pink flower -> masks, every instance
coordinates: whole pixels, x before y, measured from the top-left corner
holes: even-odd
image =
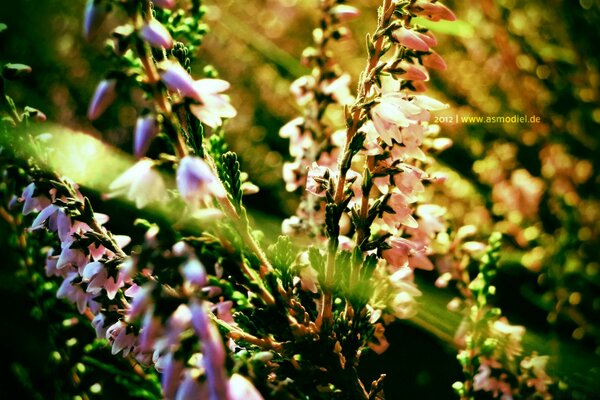
[[[82,271],[83,267],[87,264],[89,260],[89,256],[85,253],[83,249],[78,248],[72,241],[67,242],[62,242],[61,245],[62,250],[60,255],[57,261],[56,268],[59,270],[64,268],[68,266],[71,266],[78,269],[78,271]]]
[[[154,47],[159,48],[171,49],[173,46],[173,40],[170,34],[166,28],[159,22],[155,19],[153,19],[143,25],[139,33],[140,37]]]
[[[403,80],[410,80],[425,81],[429,80],[429,76],[425,68],[419,65],[410,63],[406,61],[402,61],[398,63],[394,63],[394,69],[398,69],[405,72],[400,74]]]
[[[99,313],[92,319],[91,323],[94,328],[96,332],[96,337],[99,338],[104,338],[106,337],[106,333],[107,327],[105,327],[105,322],[106,318],[104,314],[103,313]]]
[[[38,212],[47,207],[51,204],[50,200],[47,196],[40,194],[34,197],[33,195],[36,188],[34,183],[30,183],[24,190],[19,200],[20,202],[24,202],[23,207],[22,214],[27,215],[33,211]]]
[[[76,270],[66,276],[56,294],[57,298],[64,298],[76,304],[79,312],[83,313],[90,303],[90,306],[95,308],[99,305],[91,300],[91,296],[82,289],[80,284],[79,275]]]
[[[324,94],[329,95],[338,103],[342,105],[349,105],[354,102],[354,98],[351,93],[349,86],[351,81],[350,75],[344,74],[339,77],[333,80],[325,81],[321,83],[321,88]]]
[[[217,329],[213,324],[207,314],[209,311],[202,305],[195,302],[190,305],[192,316],[192,325],[202,344],[203,363],[207,380],[210,398],[215,399],[229,399],[229,388],[224,367],[225,357],[225,349],[220,335]]]
[[[423,62],[423,64],[425,67],[438,70],[443,71],[447,69],[447,66],[445,62],[441,56],[437,53],[431,50],[431,54],[427,55],[422,58]]]
[[[359,16],[360,14],[359,10],[355,7],[343,4],[339,4],[332,7],[329,12],[332,16],[336,18],[337,21],[344,22],[351,20]]]
[[[174,0],[152,0],[154,4],[158,7],[162,8],[171,9],[176,5],[176,1]]]
[[[332,174],[328,168],[321,166],[314,162],[308,172],[306,190],[311,193],[317,196],[321,197],[325,196],[325,192],[328,186],[327,182],[328,178],[326,178]]]
[[[433,21],[446,20],[451,21],[455,21],[456,17],[452,11],[446,6],[439,2],[431,3],[424,1],[418,1],[412,6],[416,14],[423,17]]]
[[[161,382],[163,393],[165,399],[172,399],[176,393],[179,385],[181,393],[185,393],[184,399],[203,398],[199,394],[193,395],[188,392],[192,391],[194,392],[198,391],[192,382],[181,382],[181,377],[184,370],[184,365],[182,361],[173,357],[173,353],[168,353],[163,359]]]
[[[194,156],[187,156],[180,160],[177,172],[177,185],[181,196],[190,204],[196,206],[199,201],[208,199],[212,196],[219,198],[224,198],[226,194],[225,190],[206,162],[201,158]]]
[[[416,198],[408,196],[405,194],[400,192],[396,192],[391,194],[387,202],[387,206],[391,208],[393,212],[387,211],[383,213],[382,218],[387,225],[393,228],[397,228],[401,225],[414,228],[418,227],[418,222],[412,217],[412,209],[408,204],[415,202]]]
[[[131,351],[135,343],[136,337],[132,333],[128,333],[128,325],[122,321],[118,321],[109,327],[106,332],[106,337],[112,344],[112,348],[111,353],[114,355],[122,351],[123,351],[123,357],[127,357],[127,356]]]
[[[415,32],[406,28],[402,27],[397,29],[392,33],[392,37],[400,44],[408,48],[419,51],[423,51],[425,52],[430,50],[429,45]]]
[[[399,93],[395,92],[385,93],[381,96],[379,103],[371,109],[371,117],[376,130],[386,144],[392,146],[392,139],[400,140],[400,128],[409,126],[412,122],[408,117],[421,112],[421,109],[411,102],[406,99]]]
[[[208,385],[204,382],[200,382],[191,374],[189,370],[184,372],[184,377],[180,384],[175,397],[175,400],[203,399],[213,399],[213,397],[209,397]]]
[[[109,276],[106,266],[102,263],[97,261],[94,261],[87,264],[83,270],[82,277],[84,282],[88,282],[87,292],[97,296],[100,293],[102,289],[106,290],[109,299],[113,299],[120,288],[124,286],[124,282],[120,278],[120,274],[117,273],[117,277]]]
[[[98,119],[113,102],[116,98],[116,91],[117,79],[105,79],[100,82],[97,87],[94,94],[88,110],[88,117],[91,121]]]

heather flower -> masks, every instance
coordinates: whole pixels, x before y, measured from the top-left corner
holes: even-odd
[[[209,393],[207,385],[203,382],[199,382],[197,378],[198,376],[197,374],[193,374],[190,370],[184,372],[184,377],[180,384],[175,397],[175,400],[202,399],[214,399],[211,397],[209,397]]]
[[[181,376],[184,370],[184,365],[182,361],[173,357],[173,353],[169,353],[162,358],[163,363],[162,367],[161,384],[163,391],[164,399],[172,399],[176,393],[179,385],[181,383],[179,391],[186,392],[184,398],[203,398],[197,395],[192,397],[188,390],[195,385],[185,382],[181,382]]]
[[[311,167],[308,172],[307,179],[306,190],[311,193],[317,196],[321,197],[325,196],[325,192],[327,188],[327,180],[330,174],[329,168],[313,163]]]
[[[78,269],[78,271],[82,271],[83,267],[87,264],[89,260],[89,256],[85,253],[83,249],[78,248],[72,240],[67,242],[61,242],[61,253],[57,261],[56,268],[59,270],[64,268],[68,266],[72,266]]]
[[[88,110],[88,117],[91,121],[98,119],[113,102],[116,98],[116,91],[117,79],[105,79],[100,82],[97,87],[94,94]]]
[[[112,182],[109,187],[112,192],[110,196],[124,195],[130,200],[135,202],[137,208],[143,208],[153,202],[163,202],[166,198],[166,189],[165,184],[159,172],[153,170],[154,161],[150,159],[142,159],[135,164],[123,173]]]
[[[401,192],[395,192],[390,195],[387,204],[390,209],[383,213],[382,218],[389,227],[397,228],[401,225],[414,228],[418,227],[417,221],[413,218],[411,209],[408,204],[415,202],[416,198],[408,196],[408,195]]]
[[[154,47],[161,48],[169,49],[173,47],[173,40],[170,34],[166,28],[159,22],[155,19],[153,19],[143,25],[139,33],[140,37]]]
[[[232,118],[236,116],[237,112],[233,106],[229,102],[229,98],[221,93],[229,88],[229,83],[223,80],[217,79],[202,79],[194,82],[195,92],[195,99],[201,103],[190,105],[190,110],[200,121],[213,128],[222,125],[222,118]]]
[[[328,12],[340,22],[345,22],[354,19],[360,15],[360,11],[355,7],[344,4],[339,4],[332,7]]]
[[[84,12],[83,32],[84,38],[88,41],[93,40],[97,34],[100,27],[106,18],[108,13],[107,8],[103,5],[97,0],[87,0]]]
[[[233,374],[229,380],[229,395],[228,400],[263,400],[263,397],[261,395],[251,382],[244,377],[238,374]]]
[[[128,325],[122,321],[118,321],[109,327],[106,332],[106,338],[112,343],[112,347],[111,352],[114,355],[122,351],[123,351],[123,357],[126,357],[131,351],[135,343],[136,337],[132,333],[128,333]]]
[[[103,263],[96,261],[88,263],[84,268],[82,274],[83,282],[88,283],[87,292],[95,295],[99,294],[102,289],[106,290],[108,299],[114,299],[117,291],[125,285],[119,273],[116,278],[108,275],[107,269]]]
[[[159,127],[156,118],[153,114],[146,114],[148,115],[141,116],[137,119],[134,134],[134,154],[138,159],[144,156],[150,146],[152,140],[155,138],[159,131]]]
[[[84,291],[81,286],[78,271],[74,271],[66,275],[56,294],[57,298],[64,298],[76,304],[79,312],[82,313],[87,309],[89,303],[96,303],[91,300],[92,296]]]
[[[202,352],[203,356],[202,361],[207,379],[209,394],[211,399],[225,399],[229,398],[229,388],[227,384],[227,377],[224,369],[225,355],[225,351],[221,337],[217,329],[211,322],[207,314],[208,311],[201,305],[197,303],[192,303],[190,307],[192,314],[192,325],[202,344]]]
[[[177,185],[181,196],[189,203],[195,207],[199,201],[205,201],[212,196],[219,198],[224,198],[226,194],[225,190],[206,162],[201,158],[193,156],[187,156],[180,160],[177,172]]]
[[[392,146],[392,139],[396,139],[397,141],[401,141],[400,134],[400,128],[409,126],[413,122],[407,117],[416,114],[422,111],[418,106],[407,100],[399,93],[384,93],[381,97],[379,103],[374,106],[371,110],[371,117],[376,130],[386,144]]]
[[[47,196],[39,194],[34,197],[33,195],[36,188],[34,183],[30,183],[24,190],[18,201],[25,203],[23,205],[22,215],[27,215],[33,211],[38,212],[44,209],[50,205],[50,200]]]
[[[433,51],[428,55],[422,58],[423,62],[423,64],[425,67],[438,70],[443,71],[447,69],[447,66],[445,62],[441,56],[437,53]]]
[[[446,20],[451,21],[455,21],[456,17],[452,11],[446,6],[439,2],[432,3],[425,1],[418,1],[412,5],[413,9],[416,14],[423,17],[433,21]]]
[[[408,48],[419,51],[423,51],[425,52],[430,50],[430,46],[415,32],[411,30],[403,27],[397,29],[392,33],[392,37],[400,44]]]
[[[176,0],[152,0],[154,4],[158,7],[162,8],[171,9],[176,5]]]
[[[196,97],[194,82],[195,82],[185,69],[177,62],[169,61],[164,61],[160,66],[160,74],[162,82],[166,85],[168,89],[174,92],[180,92],[183,96],[192,98]]]
[[[354,98],[351,93],[349,87],[351,80],[350,76],[348,74],[344,74],[336,79],[322,82],[321,87],[324,94],[329,95],[338,103],[342,105],[348,105],[354,103]]]
[[[206,270],[204,266],[196,257],[191,258],[183,264],[181,268],[181,272],[186,281],[193,285],[201,287],[207,284],[207,274]]]

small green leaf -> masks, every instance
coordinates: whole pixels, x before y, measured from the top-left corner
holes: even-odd
[[[16,79],[28,74],[32,71],[31,67],[27,65],[23,64],[13,63],[9,63],[3,66],[2,75],[7,79]]]

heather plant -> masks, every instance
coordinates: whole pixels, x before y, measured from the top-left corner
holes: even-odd
[[[501,240],[493,234],[488,246],[465,239],[476,234],[470,226],[459,227],[446,208],[435,204],[432,193],[448,179],[435,171],[436,155],[451,145],[430,115],[449,106],[423,93],[432,70],[444,71],[447,65],[435,49],[436,35],[413,20],[455,21],[455,14],[441,2],[384,0],[377,10],[376,26],[366,38],[366,65],[355,79],[336,62],[335,44],[352,36],[347,22],[360,16],[359,9],[341,0],[319,1],[319,23],[313,32],[313,43],[302,52],[302,63],[311,70],[290,85],[300,115],[281,128],[280,136],[288,140],[291,159],[283,168],[286,190],[299,193],[297,213],[282,223],[282,235],[270,244],[255,227],[243,200],[258,191],[225,139],[228,120],[238,115],[227,94],[230,86],[198,51],[209,28],[203,21],[207,9],[200,2],[87,0],[82,26],[86,40],[97,40],[107,23],[113,24],[106,48],[111,67],[96,87],[86,116],[92,121],[101,120],[117,102],[131,102],[138,115],[132,137],[134,161],[108,187],[103,197],[132,203],[139,216],[127,236],[104,227],[119,215],[99,214],[85,189],[53,169],[52,139],[31,126],[46,117],[33,107],[18,108],[6,91],[7,82],[31,71],[26,65],[6,64],[2,71],[2,163],[8,185],[2,195],[12,210],[19,208],[23,216],[13,216],[2,208],[3,218],[18,229],[16,247],[25,253],[27,269],[45,251],[45,273],[56,286],[56,296],[73,304],[92,326],[98,339],[107,340],[112,354],[125,359],[140,379],[154,384],[138,396],[183,399],[294,399],[384,399],[385,374],[372,382],[362,381],[357,370],[363,352],[385,353],[389,345],[384,329],[395,320],[415,317],[422,292],[415,281],[415,270],[427,271],[439,287],[453,286],[459,296],[449,307],[466,315],[454,340],[465,379],[453,386],[461,398],[470,399],[483,392],[495,398],[550,398],[553,382],[544,369],[548,357],[525,353],[520,343],[525,328],[511,325],[491,303],[495,289],[492,283]],[[191,68],[197,56],[205,66],[200,74]]]

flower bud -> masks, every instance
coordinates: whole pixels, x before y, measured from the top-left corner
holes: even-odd
[[[434,69],[442,71],[446,70],[447,66],[445,62],[441,56],[437,53],[432,51],[431,54],[427,55],[428,56],[423,57],[423,65],[428,68]]]
[[[190,258],[181,268],[181,272],[185,279],[187,281],[193,285],[199,286],[203,286],[208,283],[206,270],[204,266],[199,260],[195,258]]]
[[[419,51],[429,51],[430,47],[418,34],[407,28],[402,27],[392,32],[392,37],[400,44],[408,48]]]
[[[113,103],[116,98],[116,86],[117,82],[116,79],[105,79],[100,82],[97,87],[88,110],[88,118],[93,121],[99,118],[109,106]]]
[[[168,31],[161,23],[154,19],[153,19],[142,27],[139,34],[142,39],[150,44],[151,46],[159,48],[171,49],[173,46],[173,39]]]
[[[138,118],[136,124],[134,134],[134,153],[135,157],[140,158],[145,155],[150,145],[151,141],[155,138],[159,131],[158,124],[154,115],[152,114],[148,114]]]
[[[153,0],[154,5],[161,8],[171,9],[175,6],[176,2],[175,0]]]
[[[456,17],[452,11],[440,2],[431,3],[424,1],[419,1],[414,3],[412,7],[413,7],[415,14],[419,15],[432,21],[446,20],[451,21],[455,21]]]
[[[348,21],[355,18],[359,16],[360,13],[358,9],[352,6],[347,5],[343,4],[338,4],[330,9],[330,14],[339,21],[342,22]]]
[[[191,76],[188,73],[179,63],[171,61],[166,61],[160,65],[161,69],[160,75],[163,82],[170,91],[179,91],[183,96],[195,98],[196,91],[195,82]]]
[[[86,4],[84,14],[83,33],[85,40],[90,41],[94,39],[97,34],[100,27],[106,18],[107,14],[108,14],[107,9],[103,4],[102,6],[98,0],[88,0]]]

